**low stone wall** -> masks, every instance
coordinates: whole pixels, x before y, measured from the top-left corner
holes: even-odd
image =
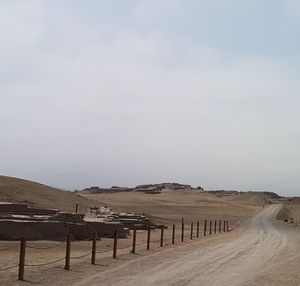
[[[57,211],[59,210],[46,209],[42,209],[30,207],[24,204],[6,203],[0,203],[0,214],[6,214],[25,215],[54,215],[59,212]]]
[[[24,237],[29,240],[63,240],[66,236],[68,232],[68,228],[63,223],[55,222],[29,222],[7,221],[0,221],[0,240],[18,240]]]
[[[64,240],[70,232],[72,239],[79,240],[84,240],[92,237],[92,233],[95,232],[97,233],[98,237],[113,237],[115,230],[118,230],[118,237],[125,237],[128,235],[128,231],[123,229],[123,225],[121,224],[91,223],[93,222],[81,223],[70,223],[51,221],[40,222],[28,221],[7,221],[3,220],[5,221],[0,221],[0,240],[19,240],[24,237],[28,240],[52,240],[59,241]]]
[[[129,230],[128,229],[124,229],[124,225],[119,223],[114,223],[90,222],[86,222],[87,228],[92,235],[93,231],[97,233],[99,237],[113,237],[115,230],[117,230],[119,239],[120,238],[125,238],[129,234]]]

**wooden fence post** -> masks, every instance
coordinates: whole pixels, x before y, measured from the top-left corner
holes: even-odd
[[[78,209],[79,205],[77,202],[75,208],[75,213],[78,213]]]
[[[221,220],[219,220],[219,233],[221,233]]]
[[[134,228],[133,233],[132,249],[132,253],[135,254],[136,252],[136,228]]]
[[[65,263],[64,269],[66,270],[70,270],[70,260],[71,244],[71,238],[69,233],[67,236],[66,244],[66,248]]]
[[[199,237],[199,221],[197,221],[197,230],[196,235],[198,239]]]
[[[172,235],[172,244],[175,244],[175,224],[173,224]]]
[[[223,232],[227,231],[225,229],[225,221],[223,221]]]
[[[161,234],[160,243],[160,247],[163,247],[164,231],[164,226],[162,226],[161,229]]]
[[[210,226],[209,235],[213,234],[212,233],[212,221],[210,219]]]
[[[148,228],[147,239],[147,250],[150,250],[150,235],[151,231],[149,230],[151,230],[149,226]]]
[[[228,221],[226,221],[226,226],[228,232],[229,230],[229,225]]]
[[[190,232],[191,230],[190,234],[190,238],[192,241],[193,237],[193,222],[191,222],[191,228]]]
[[[207,224],[207,219],[205,219],[204,226],[204,236],[206,236]]]
[[[117,244],[118,236],[118,232],[116,229],[114,233],[114,237],[113,252],[113,258],[116,259],[117,257]]]
[[[19,280],[24,281],[25,262],[26,246],[26,239],[24,238],[22,238],[20,244],[19,264],[18,279]]]
[[[216,234],[217,228],[217,221],[215,219],[214,224],[214,234]]]
[[[96,257],[96,232],[93,232],[92,243],[92,249],[91,264],[94,265],[95,265]]]
[[[182,217],[182,227],[181,238],[181,242],[185,241],[184,240],[184,220]]]

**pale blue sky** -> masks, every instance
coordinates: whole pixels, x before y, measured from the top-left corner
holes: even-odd
[[[281,1],[240,1],[235,0],[203,1],[190,0],[148,1],[10,1],[0,1],[0,147],[1,153],[0,174],[22,177],[67,189],[81,188],[92,185],[108,186],[173,181],[201,185],[208,189],[266,190],[292,195],[300,195],[298,186],[300,150],[299,79],[299,59],[300,1],[293,0]]]

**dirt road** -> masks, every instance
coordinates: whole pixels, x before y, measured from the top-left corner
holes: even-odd
[[[281,208],[281,205],[271,205],[260,212],[250,219],[243,222],[238,230],[232,232],[226,238],[222,237],[205,241],[199,241],[158,252],[129,261],[111,269],[91,275],[72,285],[79,286],[113,285],[122,286],[170,285],[175,286],[187,285],[191,286],[206,285],[283,285],[300,285],[300,276],[297,270],[300,262],[299,251],[299,239],[296,231],[279,222],[275,222],[274,218]]]

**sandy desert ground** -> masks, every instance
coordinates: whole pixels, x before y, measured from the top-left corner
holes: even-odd
[[[238,193],[213,194],[191,190],[178,191],[168,190],[160,194],[128,193],[100,194],[95,195],[85,194],[78,198],[86,206],[90,204],[108,205],[115,211],[144,213],[158,223],[162,223],[168,226],[164,238],[164,247],[160,247],[160,231],[156,230],[151,233],[151,251],[146,250],[147,232],[138,230],[137,239],[137,254],[131,254],[132,237],[118,240],[118,259],[112,259],[112,239],[103,239],[97,242],[97,254],[96,265],[90,265],[91,241],[72,242],[71,253],[71,271],[63,271],[65,251],[65,244],[47,241],[29,242],[26,251],[25,282],[17,281],[17,267],[5,271],[1,270],[18,264],[19,243],[1,241],[0,246],[0,285],[10,286],[23,285],[67,286],[71,285],[82,286],[105,285],[251,285],[300,285],[300,275],[298,271],[300,262],[300,228],[275,220],[275,216],[282,219],[293,216],[296,221],[300,221],[300,204],[269,204],[269,199],[260,193]],[[232,228],[242,219],[241,224],[231,232],[203,236],[203,224],[205,219],[212,220],[228,220]],[[46,204],[50,196],[62,198],[67,195],[59,191],[54,194],[49,189],[49,196],[36,200],[35,205]],[[180,226],[181,218],[185,218],[185,243],[180,242]],[[176,224],[176,245],[171,244],[171,224]],[[73,194],[69,202],[59,202],[71,209],[77,197]],[[195,224],[198,220],[200,224],[200,237],[196,239]],[[193,240],[190,239],[190,222],[194,222],[194,231]],[[24,195],[17,197],[23,203]],[[23,185],[19,186],[21,194]],[[37,186],[37,197],[40,192]],[[15,183],[11,189],[17,188]]]
[[[63,261],[45,267],[27,267],[25,276],[28,282],[16,282],[16,269],[11,270],[0,276],[0,285],[23,285],[27,284],[51,286],[56,285],[94,286],[101,285],[211,285],[245,285],[249,286],[260,285],[300,285],[300,279],[299,267],[300,261],[300,234],[299,229],[274,219],[283,206],[274,204],[258,211],[252,217],[242,221],[239,227],[230,232],[189,240],[188,232],[184,243],[179,242],[178,233],[175,246],[170,245],[170,235],[166,235],[164,248],[159,247],[159,230],[153,236],[153,243],[150,251],[145,251],[145,233],[138,232],[138,247],[136,255],[130,254],[130,240],[120,240],[120,247],[118,259],[112,260],[111,255],[111,247],[108,242],[104,240],[100,242],[98,248],[101,253],[97,255],[97,264],[93,266],[89,265],[90,256],[76,260],[72,260],[71,271],[62,270]],[[28,249],[28,255],[31,259],[28,264],[33,262],[37,264],[64,256],[64,246],[48,250],[41,257],[41,250]],[[89,242],[81,242],[72,246],[72,256],[78,256],[88,252],[90,248]],[[7,265],[11,263],[11,258],[18,253],[13,250],[8,250],[4,256]],[[32,246],[45,246],[47,242],[34,242]],[[1,249],[6,246],[1,242]],[[54,245],[54,242],[48,242],[49,245]]]
[[[86,198],[96,201],[103,205],[107,205],[117,212],[133,212],[141,214],[144,213],[158,223],[162,223],[167,225],[179,223],[182,217],[187,221],[204,220],[205,218],[212,219],[224,219],[233,221],[237,221],[242,218],[247,217],[257,210],[261,209],[265,203],[264,195],[252,194],[231,194],[218,196],[205,192],[201,192],[193,190],[165,190],[160,194],[147,194],[140,192],[114,193],[110,194],[106,193],[102,194],[81,194]]]
[[[0,174],[0,202],[12,202],[16,203],[25,204],[36,207],[41,208],[58,209],[61,211],[71,212],[75,210],[76,203],[79,203],[79,212],[84,212],[88,211],[89,207],[93,205],[97,202],[75,195],[74,193],[47,186],[39,183],[18,178],[13,177],[1,176]]]
[[[299,247],[299,234],[281,223],[275,222],[274,218],[281,209],[281,205],[273,205],[268,207],[243,223],[239,230],[224,238],[220,238],[206,243],[197,242],[182,247],[155,254],[150,259],[146,257],[133,261],[128,262],[118,268],[92,275],[74,284],[75,286],[98,285],[100,281],[106,285],[116,285],[120,286],[131,285],[220,285],[226,286],[234,285],[299,285],[300,280],[299,265],[300,260]]]

